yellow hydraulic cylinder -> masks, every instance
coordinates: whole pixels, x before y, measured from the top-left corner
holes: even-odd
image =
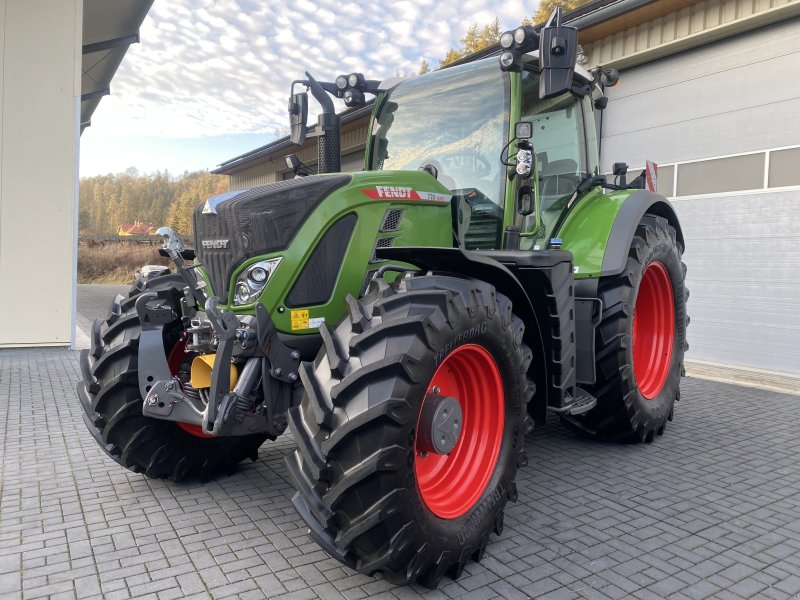
[[[190,384],[194,389],[207,388],[211,388],[211,383],[212,373],[216,357],[216,354],[198,355],[193,361],[191,367],[191,375]],[[235,364],[230,363],[230,389],[232,391],[238,379],[238,370]]]

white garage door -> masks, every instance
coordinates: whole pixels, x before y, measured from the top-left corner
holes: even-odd
[[[686,235],[691,324],[689,331],[690,352],[686,359],[782,373],[795,385],[800,375],[800,118],[800,19],[794,19],[624,71],[619,85],[609,91],[610,102],[604,116],[602,150],[603,172],[610,172],[612,162],[622,161],[640,167],[647,158],[659,163],[659,191],[672,198]]]

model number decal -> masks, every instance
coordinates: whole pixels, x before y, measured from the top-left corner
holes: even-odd
[[[362,190],[364,194],[373,199],[396,199],[449,202],[451,197],[445,194],[415,190],[411,187],[393,186],[377,186],[374,188],[370,188]]]

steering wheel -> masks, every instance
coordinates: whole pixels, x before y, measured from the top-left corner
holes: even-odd
[[[448,153],[441,157],[441,160],[444,165],[444,170],[450,173],[460,171],[470,173],[472,177],[479,178],[483,178],[490,175],[492,168],[490,163],[483,156],[467,151]]]

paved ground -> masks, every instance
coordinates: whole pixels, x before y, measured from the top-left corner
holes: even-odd
[[[289,503],[293,492],[282,459],[294,447],[290,434],[262,447],[259,462],[245,464],[238,472],[208,484],[175,485],[129,473],[104,455],[85,429],[73,390],[78,375],[76,353],[62,350],[0,350],[0,598],[129,598],[227,597],[336,598],[560,598],[680,598],[800,598],[800,398],[692,379],[685,380],[675,420],[653,445],[628,446],[590,442],[552,422],[529,435],[526,444],[532,462],[519,477],[520,501],[507,509],[505,533],[491,544],[481,565],[470,564],[459,581],[445,580],[438,591],[392,587],[384,581],[354,573],[319,551]]]
[[[92,322],[97,318],[102,318],[107,315],[111,301],[116,294],[121,294],[126,295],[131,285],[108,285],[82,284],[77,286],[78,290],[77,295],[77,323],[79,330],[87,334],[91,331]]]

